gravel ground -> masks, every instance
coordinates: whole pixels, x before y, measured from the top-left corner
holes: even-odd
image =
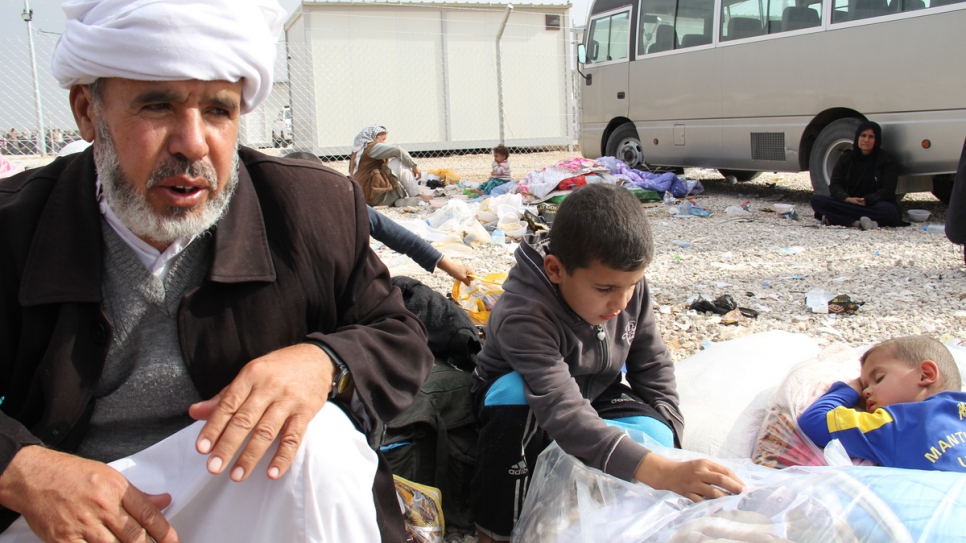
[[[924,232],[920,222],[904,228],[884,228],[872,231],[820,226],[812,217],[808,201],[812,193],[808,174],[763,174],[751,182],[730,183],[713,170],[688,170],[688,176],[701,179],[707,192],[693,200],[714,213],[711,217],[672,218],[663,204],[646,204],[657,247],[656,258],[646,271],[661,332],[676,361],[700,351],[702,341],[721,341],[756,332],[779,330],[809,334],[824,344],[835,340],[857,346],[905,334],[927,333],[941,339],[966,341],[966,283],[962,247],[951,245],[944,236]],[[740,306],[760,311],[758,318],[743,326],[723,325],[719,316],[688,311],[687,298],[700,293],[714,298],[729,293]],[[476,248],[448,245],[439,249],[482,273],[507,271],[514,262],[508,247],[485,246]],[[823,289],[864,303],[854,316],[812,314],[805,304],[805,294],[812,289]],[[453,282],[445,273],[428,274],[394,252],[373,243],[394,274],[412,275],[442,293],[450,291]],[[927,209],[933,214],[924,225],[944,222],[946,206],[927,193],[907,194],[899,204],[904,209]],[[785,219],[768,210],[775,203],[793,204],[801,216],[799,221]],[[474,162],[464,157],[440,163],[463,174],[464,161],[488,172],[488,158]],[[428,217],[432,210],[405,213],[395,209],[380,210],[397,221]],[[752,215],[745,219],[726,216],[724,208],[750,201]],[[532,160],[544,159],[540,167],[574,155],[566,152],[525,155]],[[524,166],[516,153],[510,159],[517,177],[533,166]],[[675,241],[687,242],[690,247],[680,248]]]
[[[722,341],[746,334],[777,329],[808,334],[823,342],[840,341],[856,346],[904,334],[927,333],[945,340],[966,341],[966,282],[962,248],[949,243],[944,236],[925,233],[918,222],[907,228],[887,228],[864,232],[857,229],[819,226],[812,218],[808,202],[811,192],[808,174],[763,174],[751,182],[730,183],[713,170],[688,170],[688,176],[701,179],[707,192],[693,200],[715,213],[711,217],[672,218],[663,204],[646,204],[657,247],[656,257],[647,271],[660,330],[676,361],[698,352],[702,341]],[[513,263],[511,247],[448,245],[439,250],[482,274],[509,270]],[[718,316],[687,311],[687,298],[700,293],[714,298],[729,293],[740,306],[758,310],[761,315],[746,326],[723,325]],[[454,155],[417,158],[423,171],[444,167],[453,169],[465,179],[478,182],[487,179],[492,158],[490,154]],[[805,292],[819,288],[865,302],[855,315],[842,317],[812,314],[805,305]],[[395,275],[412,275],[442,293],[450,292],[453,281],[444,273],[429,274],[404,257],[374,242],[374,247]],[[578,155],[571,151],[512,154],[513,175],[520,179],[526,172]],[[932,212],[927,224],[943,223],[947,207],[926,192],[906,195],[899,205],[905,210],[916,208]],[[775,203],[793,204],[801,216],[799,221],[786,220],[767,210]],[[415,213],[383,208],[382,213],[397,220],[423,219],[433,211],[426,208]],[[745,220],[726,215],[724,208],[750,201],[753,214]],[[38,167],[50,160],[24,159],[23,166]],[[347,161],[329,162],[337,171],[347,171]],[[800,250],[797,254],[783,255],[782,248]],[[690,246],[682,249],[674,241],[684,241]]]

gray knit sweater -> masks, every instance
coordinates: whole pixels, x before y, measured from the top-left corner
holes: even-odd
[[[128,456],[164,439],[191,424],[187,408],[201,399],[189,376],[180,350],[177,323],[177,312],[184,292],[202,283],[210,261],[210,236],[199,236],[180,253],[163,281],[154,276],[106,221],[102,220],[102,235],[105,242],[103,292],[105,309],[113,324],[113,335],[104,368],[94,394],[95,405],[89,429],[77,452],[81,457],[107,462]]]

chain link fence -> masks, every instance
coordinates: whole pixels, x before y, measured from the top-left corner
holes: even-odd
[[[296,150],[312,152],[344,172],[354,136],[371,123],[388,128],[388,141],[412,152],[425,171],[426,166],[449,167],[459,158],[476,156],[484,179],[488,172],[491,147],[504,142],[515,158],[543,166],[558,155],[577,155],[579,78],[575,70],[575,35],[565,6],[517,6],[513,11],[431,5],[362,5],[312,4],[290,20],[278,52],[275,84],[269,99],[241,120],[240,142],[279,156]],[[42,147],[50,155],[79,137],[68,104],[68,92],[60,88],[50,73],[49,60],[58,35],[33,29],[39,93],[36,97],[27,34],[0,38],[6,77],[0,81],[0,153],[7,155],[38,155]],[[515,175],[526,173],[521,165],[512,160]]]

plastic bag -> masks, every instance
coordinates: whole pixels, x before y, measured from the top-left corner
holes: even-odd
[[[445,523],[442,508],[442,499],[440,491],[433,487],[422,485],[394,475],[393,477],[397,495],[403,510],[404,523],[408,535],[414,543],[442,543],[445,527]]]
[[[503,292],[502,285],[507,277],[507,273],[491,273],[480,279],[474,279],[468,287],[459,280],[454,281],[452,292],[453,299],[465,310],[472,321],[476,324],[486,325],[493,306]]]
[[[463,243],[469,246],[477,246],[490,243],[490,234],[479,221],[472,219],[462,221],[462,227],[464,232]]]
[[[458,183],[461,179],[461,178],[456,172],[449,168],[441,168],[439,169],[429,170],[428,173],[438,177],[438,178],[443,180],[447,185]]]
[[[818,356],[800,363],[793,367],[769,400],[765,415],[752,457],[753,462],[767,467],[782,468],[793,466],[828,465],[825,452],[802,433],[796,419],[837,381],[848,381],[858,375],[860,366],[854,350],[845,344],[836,343],[822,351]],[[870,464],[859,460],[859,464]]]
[[[426,219],[429,226],[435,229],[440,229],[446,223],[455,219],[457,223],[465,219],[473,217],[476,213],[464,201],[456,199],[451,199],[441,208],[436,211]]]
[[[561,450],[555,442],[538,457],[523,510],[513,531],[513,541],[550,543],[641,542],[671,543],[721,541],[816,543],[820,542],[861,543],[931,541],[958,541],[962,539],[962,519],[966,512],[966,474],[876,467],[804,467],[791,470],[772,470],[743,460],[711,459],[732,469],[746,484],[745,492],[696,503],[672,492],[656,490],[646,485],[624,481],[589,467]],[[639,432],[628,430],[627,434],[659,456],[677,461],[709,458],[694,452],[663,447]]]

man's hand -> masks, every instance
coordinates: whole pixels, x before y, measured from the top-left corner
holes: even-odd
[[[276,438],[280,436],[278,449],[269,466],[267,474],[271,480],[282,476],[290,466],[305,434],[309,423],[324,405],[331,389],[334,375],[334,365],[322,349],[312,344],[300,344],[279,350],[249,362],[229,385],[212,399],[192,405],[188,413],[197,420],[206,420],[195,446],[201,454],[211,453],[207,466],[210,473],[220,474],[247,438],[251,438],[230,472],[232,480],[240,482],[248,476]]]
[[[171,503],[170,494],[150,495],[141,492],[116,470],[102,463],[36,446],[28,446],[18,452],[0,477],[0,503],[21,514],[37,537],[46,542],[87,542],[176,543],[181,540],[160,511]]]
[[[702,459],[683,462],[676,462],[649,452],[635,472],[635,479],[659,490],[670,490],[696,502],[742,492],[745,484],[729,469],[709,460]]]
[[[415,164],[412,168],[412,171],[414,176],[417,180],[421,178],[421,172],[417,165],[416,167]]]
[[[846,202],[852,203],[858,205],[865,206],[865,199],[863,198],[853,197],[849,197],[845,199],[845,201]]]

